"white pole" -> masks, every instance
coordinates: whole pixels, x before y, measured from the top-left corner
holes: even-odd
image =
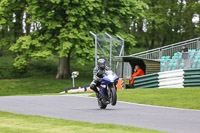
[[[73,82],[73,87],[75,87],[75,84],[74,77],[72,78]]]
[[[119,56],[124,56],[124,39],[118,35],[117,34],[117,38],[121,40],[122,42],[122,46]],[[119,62],[117,62],[116,69],[118,68]]]
[[[105,32],[106,36],[108,36],[110,39],[110,68],[112,68],[112,36]]]
[[[117,34],[117,38],[119,38],[122,42],[122,46],[119,56],[124,56],[124,39],[118,35]]]
[[[95,66],[97,66],[97,35],[95,34],[91,31],[90,30],[90,34],[94,37],[95,41]]]

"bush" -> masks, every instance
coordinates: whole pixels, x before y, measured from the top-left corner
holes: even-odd
[[[0,57],[0,79],[13,79],[18,78],[35,77],[49,75],[54,75],[55,77],[57,70],[57,65],[56,60],[50,59],[35,61],[31,61],[28,66],[26,70],[26,72],[21,72],[16,69],[13,65],[14,61],[14,58],[10,56],[4,56]]]

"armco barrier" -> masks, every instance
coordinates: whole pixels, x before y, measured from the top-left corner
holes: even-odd
[[[195,87],[200,86],[200,69],[188,69],[186,70],[177,70],[164,72],[160,72],[158,73],[146,75],[138,77],[135,78],[134,87],[137,88],[178,88],[191,87]]]
[[[182,70],[173,70],[175,71],[161,72],[158,73],[159,77],[158,76],[159,80],[158,80],[159,82],[159,88],[183,88],[184,86],[183,87],[184,81],[184,75],[183,77],[184,71]]]
[[[160,72],[158,73],[159,77],[159,79],[165,79],[179,77],[183,77],[184,71],[182,70],[173,70],[175,71],[170,71]]]
[[[154,81],[150,81],[139,83],[134,85],[135,88],[155,88],[159,87],[159,84],[158,80],[152,80]]]
[[[157,88],[158,86],[158,73],[154,73],[156,74],[151,74],[137,77],[133,78],[135,79],[134,83],[134,87],[137,88]]]
[[[142,76],[136,77],[134,78],[135,80],[134,84],[135,83],[139,83],[148,81],[157,80],[158,80],[158,73],[153,73],[155,74],[150,74]]]
[[[183,77],[178,77],[174,78],[170,78],[159,80],[159,88],[183,88],[184,87],[183,84],[184,86],[184,81]]]
[[[200,86],[200,69],[186,69],[188,70],[184,70],[184,87],[196,87]]]
[[[184,76],[187,76],[185,77],[190,76],[200,75],[200,69],[187,69],[185,70],[184,71]]]

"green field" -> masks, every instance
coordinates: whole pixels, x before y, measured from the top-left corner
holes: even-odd
[[[0,133],[67,133],[95,133],[93,132],[100,133],[106,132],[113,133],[148,133],[158,133],[160,132],[146,129],[138,128],[123,126],[108,124],[94,124],[85,122],[81,122],[65,120],[61,119],[51,118],[36,116],[32,116],[13,114],[4,112],[0,112]]]
[[[55,79],[57,71],[58,59],[54,58],[49,58],[44,60],[36,61],[31,61],[28,68],[26,73],[19,73],[15,71],[12,65],[14,59],[10,56],[3,56],[5,57],[0,57],[0,96],[17,95],[32,94],[57,93],[65,90],[65,88],[69,88],[72,87],[72,80],[70,79],[59,80]],[[75,85],[78,86],[89,85],[92,80],[92,71],[95,63],[91,63],[86,65],[78,65],[76,64],[76,60],[72,60],[74,61],[71,61],[71,71],[79,71],[79,75],[75,80]]]
[[[118,100],[123,101],[137,103],[153,105],[156,105],[170,107],[184,108],[189,109],[196,109],[200,110],[200,88],[196,87],[194,88],[176,88],[160,89],[156,88],[152,89],[131,89],[118,91]]]

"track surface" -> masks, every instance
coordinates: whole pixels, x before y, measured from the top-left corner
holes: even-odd
[[[45,116],[48,117],[61,118],[69,120],[83,121],[95,123],[107,123],[138,127],[152,129],[162,131],[178,133],[200,133],[200,111],[196,110],[189,110],[170,108],[165,108],[154,106],[148,106],[128,103],[118,102],[116,106],[112,107],[110,104],[106,110],[100,110],[97,105],[97,100],[94,98],[89,98],[82,96],[65,95],[63,96],[18,96],[0,97],[0,110],[3,111],[20,114]]]

